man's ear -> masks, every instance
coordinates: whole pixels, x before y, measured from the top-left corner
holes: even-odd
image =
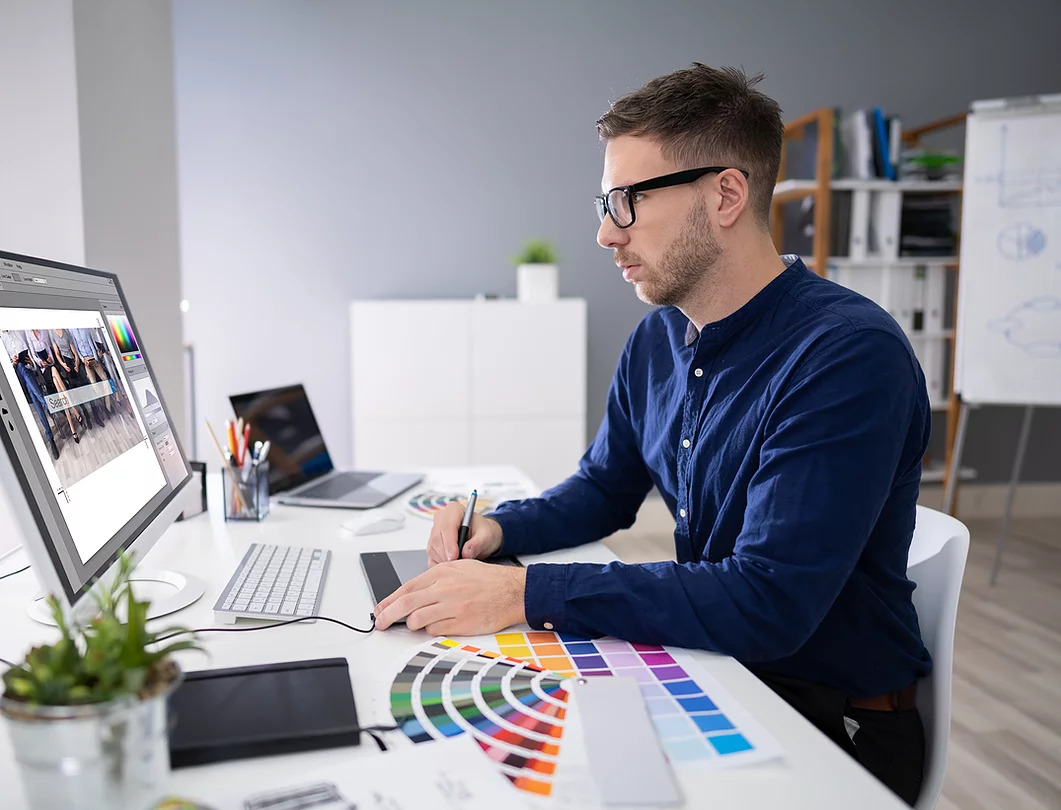
[[[747,179],[739,170],[728,170],[719,176],[720,197],[718,212],[720,227],[730,227],[736,223],[742,213],[748,206],[750,202],[750,190]]]

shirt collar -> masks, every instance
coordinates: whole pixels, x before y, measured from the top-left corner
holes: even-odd
[[[763,309],[794,282],[798,276],[809,272],[800,258],[793,254],[785,254],[780,256],[787,268],[768,284],[743,306],[725,318],[705,326],[704,331],[721,337],[729,335],[741,326],[751,317]],[[692,346],[702,334],[690,320],[685,332],[685,347]]]

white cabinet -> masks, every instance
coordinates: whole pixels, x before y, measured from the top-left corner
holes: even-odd
[[[512,464],[524,470],[539,487],[549,487],[574,471],[585,448],[586,390],[586,305],[583,299],[562,299],[546,303],[521,303],[517,301],[388,300],[354,301],[351,305],[351,391],[354,465],[360,468],[418,469],[445,465]]]

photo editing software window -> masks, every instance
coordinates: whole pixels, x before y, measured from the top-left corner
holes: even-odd
[[[7,354],[1,381],[5,401],[13,404],[8,418],[23,441],[13,443],[24,479],[51,536],[61,538],[53,550],[72,583],[83,586],[102,560],[129,541],[189,474],[132,325],[112,277],[0,258],[0,335]]]

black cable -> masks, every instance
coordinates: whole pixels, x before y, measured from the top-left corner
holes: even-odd
[[[15,574],[22,573],[30,568],[29,564],[24,567],[0,576],[0,580],[2,580],[15,575]]]
[[[366,634],[371,633],[375,628],[376,620],[374,614],[370,614],[371,626],[366,629],[356,627],[340,620],[329,617],[312,615],[269,624],[250,627],[215,627],[181,630],[154,639],[154,644],[180,635],[191,633],[220,632],[248,632],[269,629],[311,620],[320,620],[335,623],[355,632]]]
[[[377,732],[398,731],[400,727],[396,725],[392,726],[385,726],[377,725],[373,726],[361,727],[357,730],[361,733],[366,733],[370,735],[375,742],[380,751],[385,752],[389,750],[388,748]]]
[[[7,665],[8,667],[13,668],[17,666],[16,664],[4,658],[0,658],[0,663]]]

